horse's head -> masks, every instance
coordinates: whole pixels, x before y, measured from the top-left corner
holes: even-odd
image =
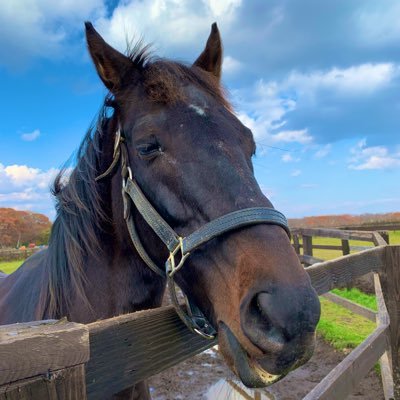
[[[205,49],[191,67],[160,59],[150,59],[138,49],[129,58],[107,45],[91,25],[87,23],[87,35],[89,50],[101,79],[114,96],[113,135],[119,124],[124,136],[131,170],[136,181],[155,209],[181,237],[185,237],[208,222],[234,211],[254,207],[273,207],[255,180],[251,158],[256,151],[251,131],[238,120],[224,97],[220,84],[222,49],[218,29],[214,23]],[[220,350],[229,364],[247,386],[262,386],[307,361],[312,354],[315,337],[315,329],[320,313],[319,301],[307,274],[303,269],[284,229],[275,224],[257,224],[236,229],[215,238],[193,251],[175,277],[178,283],[218,330]],[[139,236],[149,255],[162,266],[168,254],[159,239],[134,209],[136,225]],[[122,220],[121,179],[118,173],[112,179],[116,194],[112,197],[113,218]],[[129,238],[125,228],[118,233],[128,244]]]

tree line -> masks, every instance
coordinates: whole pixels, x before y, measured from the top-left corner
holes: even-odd
[[[289,225],[293,228],[318,227],[333,228],[357,226],[373,224],[399,222],[400,224],[400,212],[392,212],[394,213],[376,214],[371,214],[351,215],[347,214],[337,215],[329,215],[315,216],[293,219],[289,219]]]
[[[48,217],[42,214],[28,211],[21,211],[10,208],[0,208],[0,248],[15,248],[32,243],[38,245],[47,244],[50,235],[51,225],[52,225]]]

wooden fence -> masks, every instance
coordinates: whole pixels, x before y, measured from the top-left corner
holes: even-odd
[[[39,248],[28,248],[24,250],[14,249],[0,249],[0,261],[5,261],[22,260],[27,258],[36,252],[39,251]]]
[[[389,236],[387,232],[361,231],[345,231],[338,229],[312,228],[298,228],[291,230],[293,243],[295,250],[299,257],[301,262],[306,266],[323,261],[323,259],[314,257],[314,249],[323,250],[334,250],[342,252],[343,255],[348,255],[353,250],[357,251],[369,249],[374,246],[384,245],[389,244]],[[313,237],[332,238],[341,240],[341,244],[339,245],[317,244],[313,243]],[[370,246],[350,246],[350,240],[355,240],[370,243]]]
[[[191,333],[184,325],[170,306],[121,316],[85,325],[63,321],[42,321],[30,323],[9,325],[0,327],[0,400],[51,399],[63,399],[78,400],[91,399],[100,400],[172,366],[216,344]],[[375,239],[377,247],[329,261],[318,263],[306,268],[313,285],[320,295],[327,293],[333,288],[344,285],[369,272],[374,272],[379,309],[376,314],[369,310],[369,319],[376,318],[377,328],[362,344],[355,349],[308,394],[304,399],[342,399],[351,394],[362,377],[381,359],[385,398],[400,400],[400,246],[385,246],[382,238],[376,234]],[[358,312],[350,302],[344,300],[344,306]]]
[[[383,222],[379,223],[369,223],[360,225],[348,226],[343,226],[339,227],[340,229],[345,230],[350,230],[371,231],[375,231],[396,230],[400,230],[400,222]]]

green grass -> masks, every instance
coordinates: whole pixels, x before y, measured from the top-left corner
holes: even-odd
[[[389,240],[390,244],[400,244],[400,231],[390,231],[389,234]]]
[[[375,329],[376,324],[344,308],[321,297],[321,318],[318,327],[318,331],[323,338],[333,345],[336,349],[344,351],[355,348]],[[368,295],[355,288],[350,289],[334,289],[332,292],[345,298],[376,311],[377,309],[376,299],[374,295]]]
[[[16,261],[0,262],[0,271],[2,271],[8,274],[12,273],[13,272],[19,267],[21,266],[24,261],[25,260],[18,260]]]
[[[321,318],[318,327],[318,331],[321,336],[339,350],[345,351],[356,347],[374,330],[376,324],[346,309],[321,297]],[[335,289],[331,292],[376,311],[377,307],[375,296],[366,294],[355,288],[350,289]],[[342,251],[330,250],[314,249],[313,256],[324,259],[332,259],[342,255]],[[341,240],[332,238],[313,238],[313,244],[341,245]],[[400,231],[389,231],[389,240],[390,244],[400,244]],[[352,240],[349,246],[372,246],[372,243]]]
[[[356,288],[352,288],[350,289],[335,289],[331,292],[345,298],[363,306],[369,308],[374,311],[377,311],[376,297],[373,295],[366,294],[362,292]]]
[[[347,351],[356,347],[363,342],[368,335],[372,333],[376,326],[374,323],[342,307],[323,298],[320,298],[321,304],[321,317],[317,328],[317,332],[336,349],[343,351]]]

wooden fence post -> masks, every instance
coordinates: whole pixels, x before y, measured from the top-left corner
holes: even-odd
[[[58,321],[40,321],[0,326],[0,400],[86,400],[86,385],[84,364],[89,358],[89,329],[84,325],[62,320]]]
[[[306,255],[312,256],[313,255],[312,236],[306,235],[302,235],[303,241],[303,254]]]
[[[341,240],[342,244],[342,251],[343,255],[347,255],[351,253],[350,252],[349,240],[345,239],[343,239]]]
[[[379,272],[383,295],[389,316],[390,322],[390,356],[391,369],[393,374],[394,394],[394,400],[400,400],[400,246],[387,246],[385,249],[385,260]]]
[[[300,252],[299,235],[297,233],[293,233],[293,246],[295,250],[295,251],[299,256]]]
[[[380,231],[378,232],[381,236],[386,242],[388,245],[389,243],[389,235],[388,231]]]

